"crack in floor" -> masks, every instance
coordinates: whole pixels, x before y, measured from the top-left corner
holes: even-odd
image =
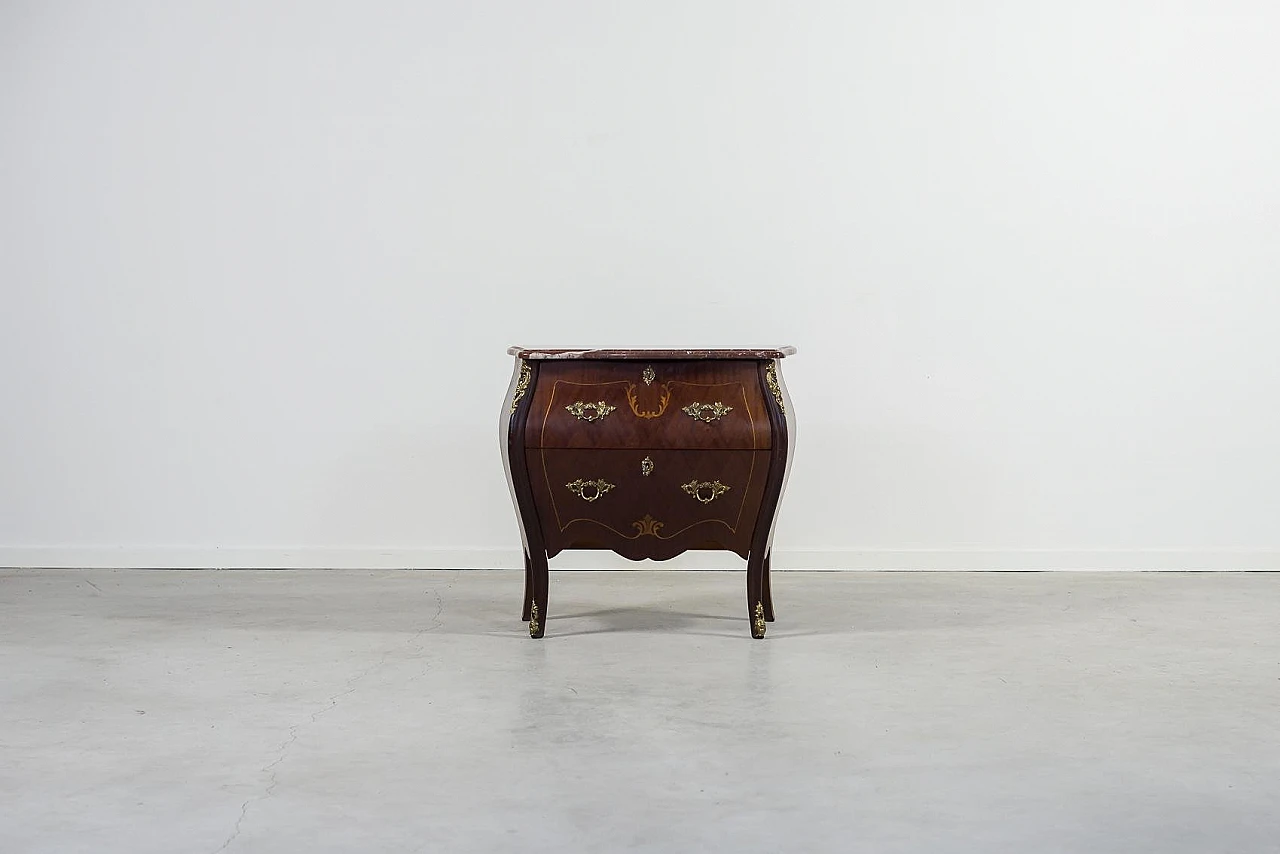
[[[429,624],[418,630],[408,639],[394,648],[387,648],[376,662],[348,679],[345,688],[328,698],[327,705],[311,714],[308,721],[290,726],[288,738],[276,749],[276,758],[261,768],[259,773],[270,773],[268,784],[261,794],[247,799],[242,805],[241,810],[230,835],[212,854],[221,854],[240,836],[243,823],[252,804],[270,799],[278,784],[277,768],[287,757],[289,750],[298,739],[303,728],[314,724],[323,716],[336,707],[340,699],[354,692],[359,682],[384,665],[394,649],[413,647],[424,634],[441,626],[440,617],[444,608],[438,585],[431,589],[437,600],[438,607]],[[445,587],[452,588],[452,581]]]

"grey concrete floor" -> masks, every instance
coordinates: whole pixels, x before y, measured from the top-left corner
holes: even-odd
[[[662,852],[1275,852],[1280,846],[1280,583],[1278,575],[774,573],[778,617],[764,642],[749,639],[740,574],[699,572],[553,573],[548,638],[531,642],[518,616],[522,579],[517,572],[214,571],[0,571],[0,852],[157,852]]]

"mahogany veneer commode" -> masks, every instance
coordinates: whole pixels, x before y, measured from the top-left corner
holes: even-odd
[[[507,476],[519,520],[525,555],[525,588],[522,614],[534,639],[544,635],[548,614],[548,559],[567,549],[608,549],[633,560],[667,560],[691,548],[728,550],[747,560],[747,607],[752,636],[761,639],[774,616],[769,580],[772,533],[794,443],[794,417],[779,368],[781,359],[796,352],[794,348],[697,350],[570,350],[511,348],[516,364],[501,418],[501,444]]]

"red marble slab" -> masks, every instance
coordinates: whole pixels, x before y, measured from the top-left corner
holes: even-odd
[[[506,352],[521,359],[540,360],[682,360],[690,359],[765,360],[780,359],[797,353],[795,346],[784,346],[776,348],[678,349],[662,348],[606,349],[562,348],[527,348],[513,345]]]

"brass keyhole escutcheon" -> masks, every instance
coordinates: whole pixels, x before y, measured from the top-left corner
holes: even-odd
[[[654,470],[654,462],[650,457],[646,456],[641,462],[641,472],[643,476],[650,476]]]

